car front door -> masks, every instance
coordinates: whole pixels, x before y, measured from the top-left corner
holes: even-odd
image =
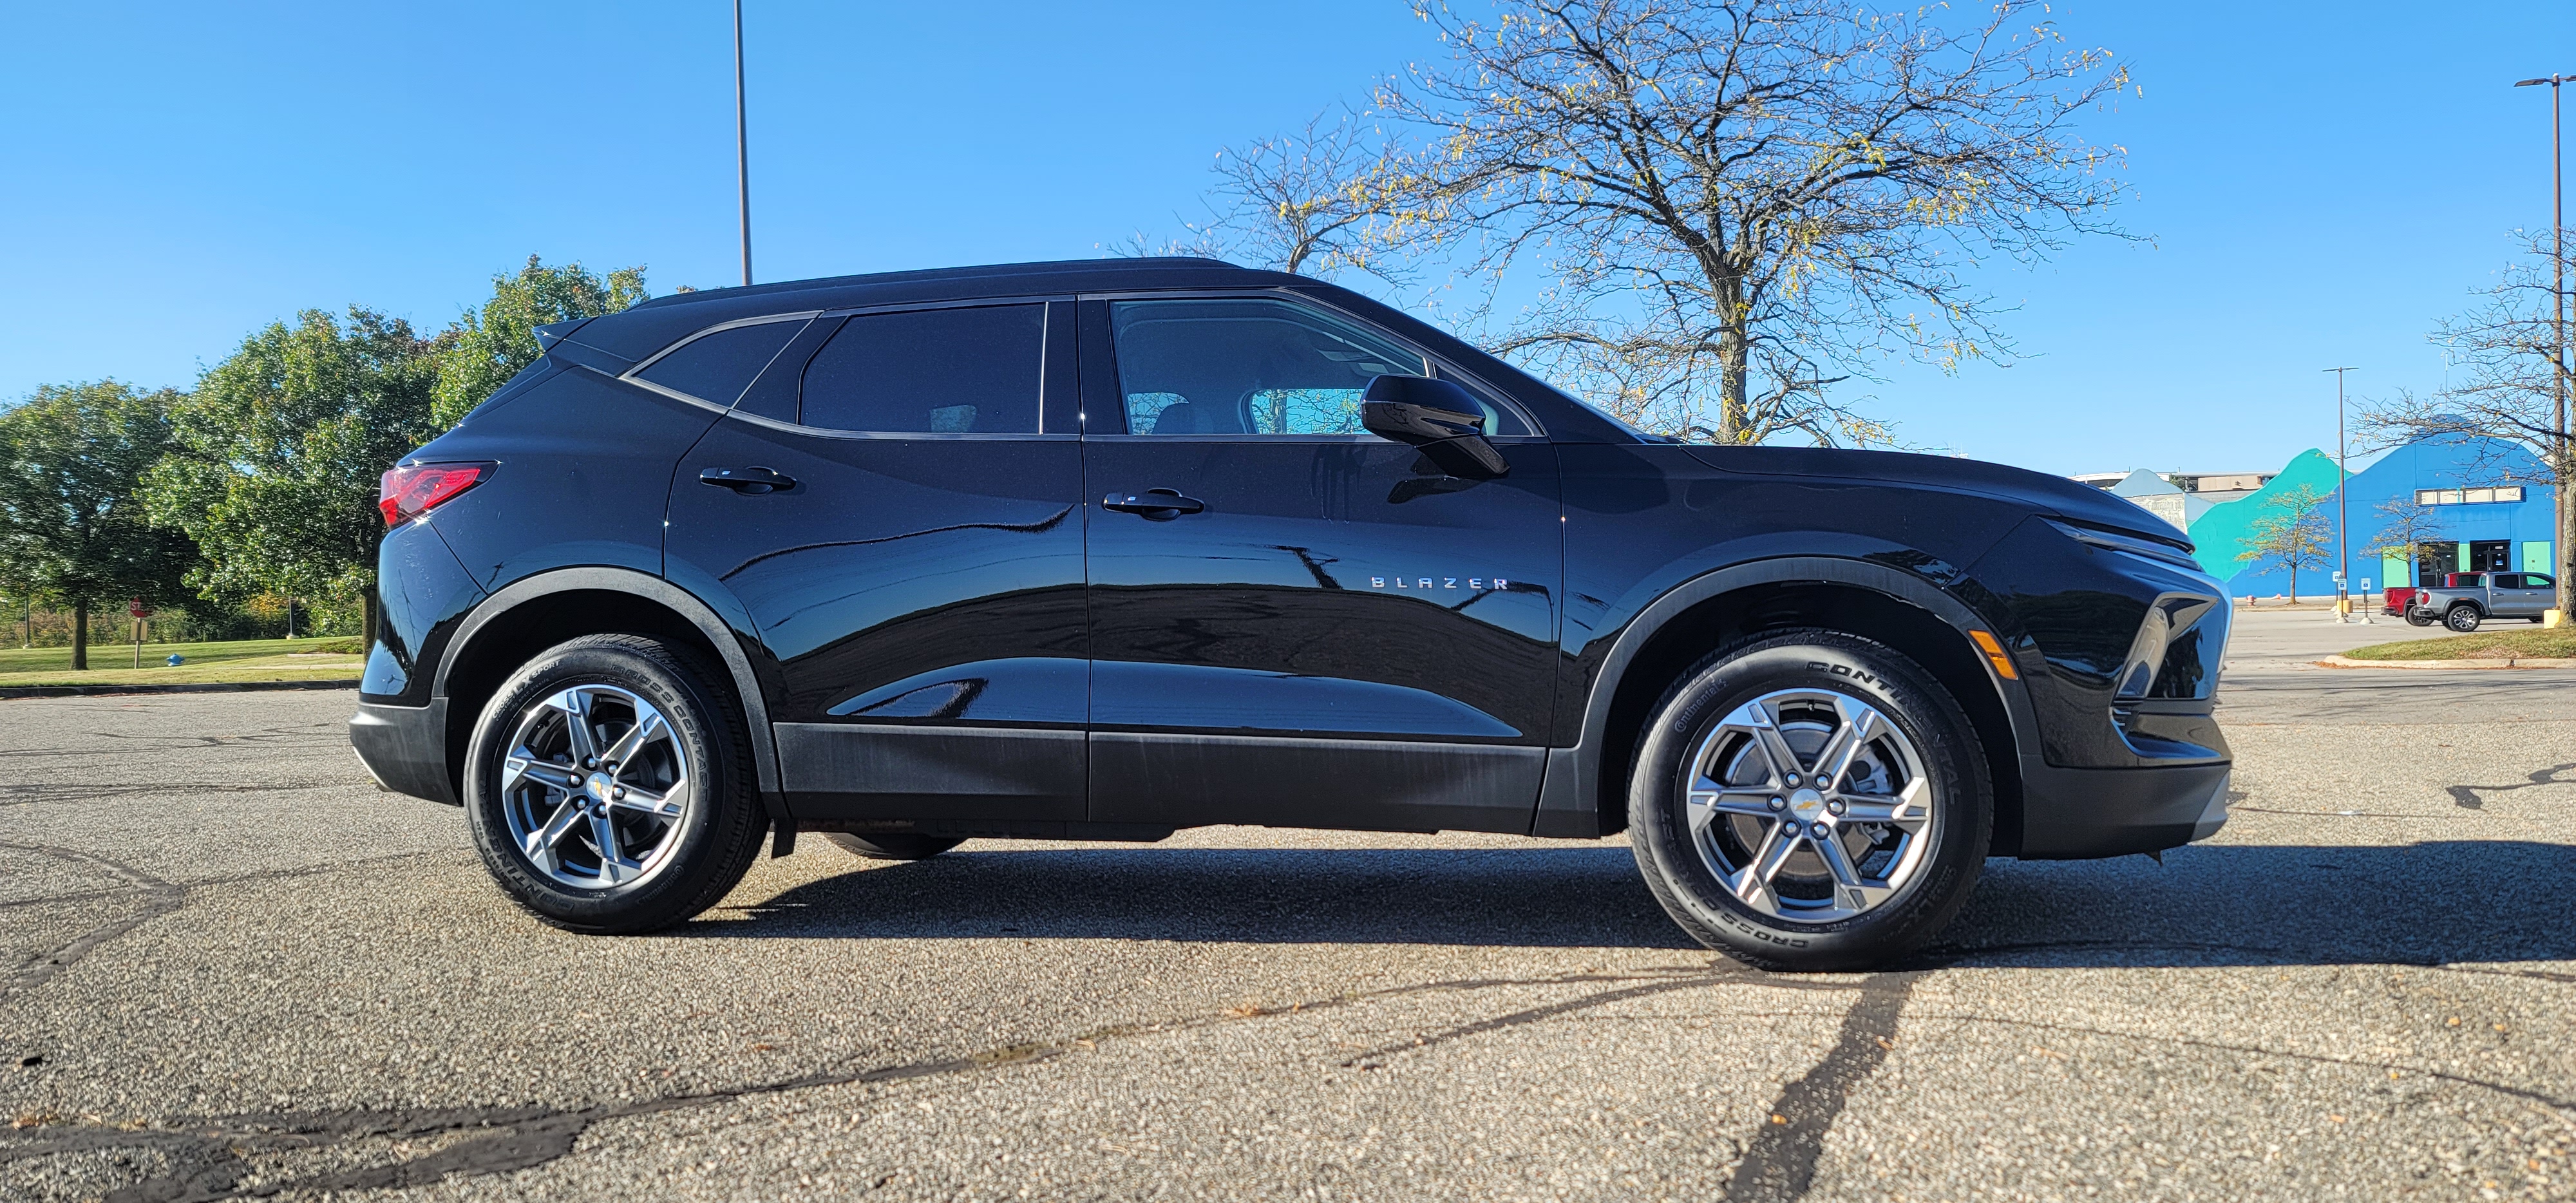
[[[2541,616],[2554,604],[2554,579],[2540,574],[2526,573],[2499,574],[2495,579],[2501,584],[2509,582],[2511,587],[2497,589],[2498,615],[2533,619]]]
[[[1091,818],[1105,822],[1526,831],[1534,811],[1551,709],[1563,554],[1554,451],[1517,411],[1489,403],[1485,418],[1509,469],[1499,480],[1449,478],[1415,450],[1364,433],[1358,422],[1360,392],[1376,374],[1459,376],[1382,331],[1298,298],[1243,295],[1083,301],[1084,463],[1091,637]]]
[[[820,317],[785,348],[679,466],[671,490],[666,572],[694,594],[735,604],[769,652],[773,722],[783,787],[799,819],[1081,820],[1085,798],[1083,726],[1086,692],[1080,445],[1076,428],[1072,303],[969,304]]]

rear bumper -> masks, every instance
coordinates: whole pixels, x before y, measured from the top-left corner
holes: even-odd
[[[2087,769],[2054,767],[2026,757],[2022,765],[2025,798],[2023,842],[2019,855],[2025,859],[2081,859],[2160,851],[2210,837],[2224,824],[2232,765],[2226,762],[2151,768]]]
[[[382,788],[449,805],[460,805],[446,753],[446,698],[432,698],[427,705],[416,707],[362,701],[349,726],[351,743],[361,761]]]

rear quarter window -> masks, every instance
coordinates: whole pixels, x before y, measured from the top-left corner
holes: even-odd
[[[800,318],[724,328],[695,338],[666,353],[634,374],[645,381],[719,406],[730,407],[777,354],[806,325],[807,319]]]
[[[807,365],[801,388],[800,424],[821,429],[876,433],[966,434],[971,433],[1038,433],[1046,312],[1044,304],[1015,304],[864,314],[849,319]]]

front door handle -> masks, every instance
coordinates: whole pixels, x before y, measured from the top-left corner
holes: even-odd
[[[1104,509],[1120,512],[1138,514],[1152,520],[1166,520],[1184,514],[1198,514],[1206,509],[1205,503],[1167,488],[1156,488],[1141,494],[1109,494],[1101,503]]]
[[[754,466],[739,468],[710,468],[702,470],[699,479],[701,483],[730,489],[742,494],[757,495],[792,489],[798,483],[792,478],[767,467]]]

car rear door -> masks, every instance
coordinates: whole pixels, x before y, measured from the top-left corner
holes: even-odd
[[[670,493],[667,575],[696,594],[731,605],[762,643],[783,787],[799,819],[1082,819],[1085,802],[1083,724],[1086,690],[1080,445],[1074,423],[1073,305],[1037,301],[934,306],[822,316],[794,340],[680,464]]]
[[[1084,463],[1092,656],[1091,816],[1095,821],[1526,831],[1535,807],[1551,707],[1563,551],[1554,451],[1518,413],[1493,405],[1487,419],[1510,470],[1501,480],[1445,477],[1416,451],[1361,431],[1358,394],[1373,375],[1446,372],[1418,350],[1369,325],[1292,297],[1235,296],[1084,299]]]

